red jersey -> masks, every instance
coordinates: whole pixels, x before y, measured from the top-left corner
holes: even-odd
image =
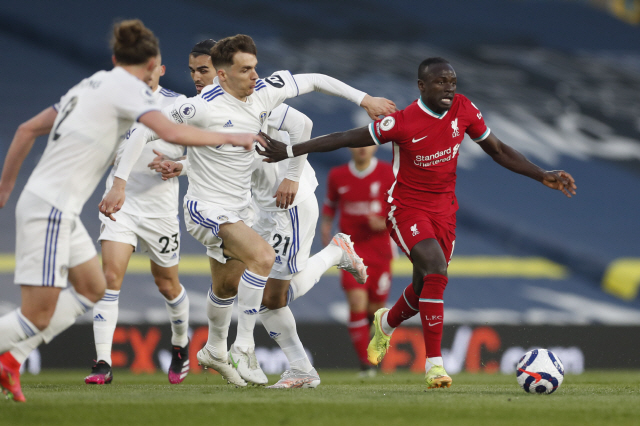
[[[460,145],[466,132],[476,143],[486,139],[490,132],[476,106],[465,96],[456,93],[450,109],[442,114],[438,114],[432,111],[419,99],[407,107],[369,125],[369,132],[377,145],[393,141],[393,169],[396,179],[389,193],[388,202],[399,208],[413,208],[441,215],[450,215],[456,212],[458,208],[455,192],[457,156]]]
[[[357,253],[367,262],[382,260],[389,261],[392,257],[392,253],[389,234],[387,230],[376,232],[371,229],[368,220],[368,216],[377,215],[386,218],[390,208],[386,200],[388,191],[395,180],[392,167],[389,163],[372,158],[370,166],[365,171],[358,171],[353,162],[333,168],[329,171],[327,194],[323,208],[323,214],[334,217],[337,208],[340,212],[339,228],[342,232],[349,234],[354,242]]]

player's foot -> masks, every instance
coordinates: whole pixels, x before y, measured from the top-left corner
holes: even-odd
[[[228,360],[223,360],[215,358],[205,346],[197,354],[198,363],[205,368],[211,368],[218,372],[229,383],[241,387],[247,386],[247,384],[240,376],[238,372]]]
[[[320,378],[315,368],[308,373],[298,370],[287,370],[281,375],[281,379],[273,385],[267,387],[267,388],[274,389],[301,388],[315,388],[321,383]]]
[[[452,383],[452,379],[446,372],[443,366],[436,365],[432,365],[430,369],[426,372],[425,377],[425,383],[429,389],[434,388],[439,388],[450,387]]]
[[[367,268],[364,264],[362,258],[360,258],[354,250],[352,241],[350,240],[350,236],[343,233],[337,233],[330,242],[330,245],[334,245],[342,249],[343,253],[340,261],[337,267],[351,273],[355,279],[360,284],[365,284],[368,277],[367,272]]]
[[[109,384],[112,382],[113,376],[111,366],[105,361],[101,360],[96,362],[92,368],[91,374],[85,378],[85,383],[88,384],[99,384],[97,385]]]
[[[363,379],[372,378],[376,376],[377,374],[377,370],[374,366],[370,365],[362,365],[358,374],[358,377]]]
[[[376,366],[381,362],[390,346],[391,336],[384,333],[381,326],[382,315],[390,309],[386,308],[381,308],[376,311],[374,316],[373,327],[375,331],[373,336],[367,348],[368,360],[372,365]]]
[[[172,360],[169,368],[168,375],[169,382],[172,384],[178,384],[182,382],[188,374],[190,368],[189,361],[189,343],[185,347],[175,346],[172,347]]]
[[[239,374],[247,383],[259,385],[265,385],[269,380],[262,370],[257,359],[253,348],[243,351],[238,349],[233,344],[229,352],[229,360]]]
[[[14,370],[0,361],[0,387],[7,398],[12,399],[16,402],[26,402],[26,399],[21,389],[19,368]]]

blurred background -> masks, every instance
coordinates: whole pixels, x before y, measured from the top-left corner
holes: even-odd
[[[467,137],[460,150],[457,191],[459,203],[457,238],[446,295],[444,348],[448,371],[512,371],[515,361],[530,347],[549,347],[558,353],[568,371],[578,373],[585,368],[640,368],[640,298],[640,220],[640,0],[494,0],[472,1],[453,0],[249,1],[175,0],[133,1],[58,1],[0,2],[0,88],[4,101],[0,103],[0,158],[4,156],[18,125],[59,99],[74,84],[98,70],[111,68],[109,42],[111,25],[118,19],[139,18],[159,36],[166,72],[160,85],[189,96],[195,96],[187,65],[189,51],[199,40],[247,33],[258,43],[259,74],[263,77],[283,68],[295,73],[319,72],[336,77],[374,96],[385,96],[403,109],[417,98],[417,66],[425,57],[444,56],[458,73],[458,91],[476,103],[493,133],[545,169],[567,169],[576,179],[579,194],[571,199],[496,165]],[[133,258],[120,299],[120,324],[114,342],[114,365],[145,373],[167,366],[170,333],[165,309],[151,277],[146,257]],[[359,365],[345,329],[349,311],[336,273],[332,270],[309,294],[292,304],[301,338],[319,368],[350,368]],[[15,203],[47,140],[41,137],[24,164],[12,198],[0,215],[0,315],[20,305],[20,290],[13,285],[13,252],[15,244]],[[205,298],[210,278],[202,246],[183,231],[181,278],[191,298],[192,345],[197,351],[206,340]],[[80,323],[31,356],[27,368],[34,373],[46,367],[89,367],[94,356],[90,313]],[[314,136],[366,125],[369,118],[359,108],[339,98],[310,94],[287,102],[314,120]],[[423,372],[424,352],[418,317],[394,337],[394,345],[382,368],[389,372],[401,367]],[[323,202],[328,170],[351,159],[348,150],[309,156],[320,183],[315,196]],[[256,330],[259,357],[267,373],[282,372],[287,362],[260,325]],[[389,304],[393,304],[410,281],[410,263],[401,257],[395,263]],[[83,210],[82,221],[92,236],[98,237],[98,206],[105,184],[101,184]],[[379,149],[377,157],[391,162],[390,146]],[[322,248],[317,234],[312,253]]]

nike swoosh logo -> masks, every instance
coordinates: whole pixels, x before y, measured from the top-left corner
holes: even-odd
[[[421,138],[417,139],[413,138],[412,141],[414,143],[415,143],[426,138],[428,135]]]
[[[428,323],[429,326],[434,326],[443,322],[437,322],[435,323]]]
[[[542,378],[543,377],[539,374],[534,372],[530,372],[520,368],[519,371],[527,374],[531,376],[535,379],[535,383],[539,382]]]

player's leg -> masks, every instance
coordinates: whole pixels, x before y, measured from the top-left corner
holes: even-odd
[[[189,322],[189,298],[186,291],[179,281],[178,268],[180,256],[180,225],[178,216],[152,218],[135,217],[136,231],[140,240],[140,251],[149,255],[151,271],[155,283],[165,300],[165,306],[168,312],[172,331],[171,344],[172,360],[168,373],[169,382],[173,384],[181,383],[186,377],[189,371],[189,340],[188,336]]]
[[[124,232],[112,232],[115,227],[122,228],[122,223],[114,222],[114,226],[108,225],[102,229],[101,236],[102,267],[107,287],[104,297],[93,306],[93,328],[96,353],[96,361],[92,367],[92,371],[85,379],[86,384],[110,384],[113,378],[111,365],[112,361],[111,357],[113,337],[117,324],[119,309],[119,297],[123,281],[130,258],[134,250],[137,239],[134,233],[123,229]]]
[[[360,364],[361,372],[368,371],[370,364],[367,359],[367,348],[370,338],[370,324],[367,315],[368,294],[366,288],[345,288],[345,292],[349,308],[349,315],[348,330],[352,343]]]
[[[238,290],[238,326],[236,339],[229,353],[230,359],[236,366],[238,371],[245,380],[257,384],[265,384],[268,380],[261,370],[255,356],[255,343],[253,333],[257,316],[259,312],[264,290],[275,256],[273,248],[261,237],[257,233],[242,222],[222,225],[218,235],[223,239],[225,255],[241,261],[247,266],[240,279]]]
[[[168,374],[170,383],[175,384],[181,383],[186,377],[189,371],[189,340],[188,336],[189,320],[189,298],[186,291],[180,282],[178,274],[178,264],[167,267],[161,266],[151,260],[151,270],[156,284],[160,292],[165,299],[165,305],[169,316],[172,333],[171,341],[172,347],[172,360]]]

